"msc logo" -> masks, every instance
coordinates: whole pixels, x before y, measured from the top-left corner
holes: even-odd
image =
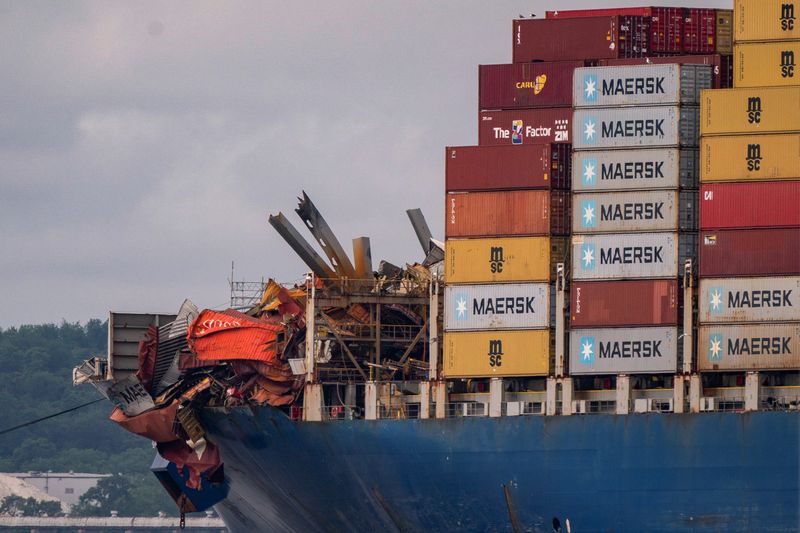
[[[592,158],[584,158],[581,163],[582,169],[582,182],[584,186],[588,186],[592,187],[596,186],[596,180],[598,164],[597,160]]]
[[[498,367],[502,366],[502,360],[503,354],[502,341],[498,339],[494,340],[489,340],[489,347],[488,351],[489,365],[492,367]]]
[[[748,123],[753,124],[758,124],[761,122],[762,104],[760,97],[749,97],[747,105]]]
[[[585,228],[595,228],[597,224],[596,205],[596,200],[584,200],[581,204],[581,226]]]
[[[490,257],[489,264],[491,273],[502,273],[505,260],[504,255],[503,247],[490,247]]]
[[[781,13],[780,17],[781,29],[784,31],[790,31],[794,29],[796,20],[794,10],[794,3],[785,3],[781,5]]]
[[[584,271],[585,270],[593,270],[595,266],[596,260],[596,253],[595,244],[586,243],[581,246],[581,259],[580,263]]]
[[[583,124],[583,139],[586,144],[596,144],[597,128],[597,120],[592,117],[585,117]]]
[[[790,51],[781,51],[781,76],[784,78],[793,78],[796,64],[795,59],[794,51],[788,50]]]
[[[523,144],[524,133],[523,130],[524,128],[522,120],[512,120],[512,144],[517,145]]]
[[[761,165],[762,159],[761,152],[761,148],[760,144],[748,144],[746,162],[747,160],[747,167],[748,171],[757,171],[761,170]]]
[[[579,360],[580,364],[589,365],[593,365],[595,362],[595,337],[588,336],[584,336],[579,339],[580,349],[580,356]]]
[[[543,91],[547,81],[547,76],[543,74],[536,77],[534,81],[530,81],[516,82],[515,87],[518,89],[533,89],[534,95],[538,95]]]
[[[709,312],[712,314],[719,314],[723,312],[724,308],[724,303],[723,299],[724,291],[719,287],[711,287],[708,289],[709,307]]]
[[[723,347],[724,339],[722,335],[716,333],[709,336],[709,343],[707,349],[707,357],[710,362],[718,362],[722,360],[723,356]]]
[[[596,101],[598,92],[597,81],[596,75],[588,74],[584,76],[584,97],[586,101],[591,102]]]

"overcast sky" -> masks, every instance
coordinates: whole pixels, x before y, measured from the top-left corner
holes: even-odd
[[[0,2],[0,258],[0,326],[106,318],[109,310],[174,312],[187,296],[203,307],[221,307],[228,301],[231,260],[236,262],[236,279],[256,280],[271,277],[284,282],[296,281],[307,269],[267,222],[268,215],[283,211],[299,228],[302,224],[293,211],[300,190],[307,191],[348,250],[353,237],[370,236],[374,263],[383,258],[400,265],[423,257],[404,210],[420,206],[437,238],[443,235],[444,146],[477,143],[477,64],[511,61],[511,20],[518,15],[554,9],[597,7],[598,0],[527,1],[493,0],[327,2],[34,2],[27,0]],[[705,0],[709,7],[729,7],[730,0]],[[637,1],[616,0],[615,6],[641,5]],[[694,0],[672,0],[671,5],[696,5]]]

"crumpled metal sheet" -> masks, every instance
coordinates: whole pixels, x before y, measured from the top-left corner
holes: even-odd
[[[180,402],[176,400],[165,407],[145,412],[135,416],[127,416],[118,407],[113,410],[109,418],[121,426],[128,431],[147,438],[156,442],[169,442],[179,438],[173,431],[176,413]]]
[[[183,476],[183,468],[189,468],[189,478],[186,483],[187,487],[198,490],[201,485],[201,474],[209,471],[220,465],[220,457],[218,448],[211,442],[203,439],[198,443],[194,443],[194,448],[182,440],[176,440],[169,442],[161,442],[157,444],[158,453],[165,459],[175,464],[179,473]]]
[[[158,344],[158,328],[154,325],[149,325],[144,338],[139,344],[138,351],[138,369],[136,375],[142,385],[148,392],[152,392],[153,378],[157,356]]]
[[[259,320],[233,310],[219,312],[206,309],[189,326],[188,341],[190,349],[196,354],[198,359],[223,361],[237,359],[244,360],[273,361],[277,355],[278,335],[283,333],[284,329],[282,325]]]

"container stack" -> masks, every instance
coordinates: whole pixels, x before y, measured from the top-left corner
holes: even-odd
[[[800,190],[800,73],[796,72],[796,57],[800,55],[800,29],[796,17],[800,2],[775,0],[736,0],[734,4],[734,89],[703,92],[701,103],[701,182],[699,272],[699,301],[698,370],[705,371],[785,370],[800,368]]]
[[[579,68],[574,74],[572,237],[572,280],[571,284],[569,362],[571,375],[634,374],[672,374],[678,369],[680,292],[678,280],[685,260],[694,256],[697,242],[698,119],[700,91],[712,86],[711,66],[665,64],[657,65]]]

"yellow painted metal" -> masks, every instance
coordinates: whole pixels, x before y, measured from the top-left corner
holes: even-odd
[[[800,85],[800,70],[797,64],[800,59],[800,41],[785,41],[781,42],[734,44],[734,88],[755,87],[794,86]]]
[[[800,86],[795,87],[770,87],[712,90],[703,90],[701,97],[701,117],[700,130],[702,135],[717,135],[751,133],[772,133],[800,131]]]
[[[737,43],[747,41],[764,41],[800,39],[800,0],[734,0],[734,39]]]
[[[800,179],[800,134],[711,136],[701,138],[701,182],[758,181]]]
[[[516,282],[525,281],[548,281],[550,277],[550,237],[525,237],[503,238],[466,239],[451,239],[446,242],[445,273],[445,280],[447,284],[460,283]]]
[[[550,330],[525,330],[517,331],[449,332],[444,334],[444,375],[449,378],[460,377],[491,377],[514,376],[547,375],[550,361]]]

